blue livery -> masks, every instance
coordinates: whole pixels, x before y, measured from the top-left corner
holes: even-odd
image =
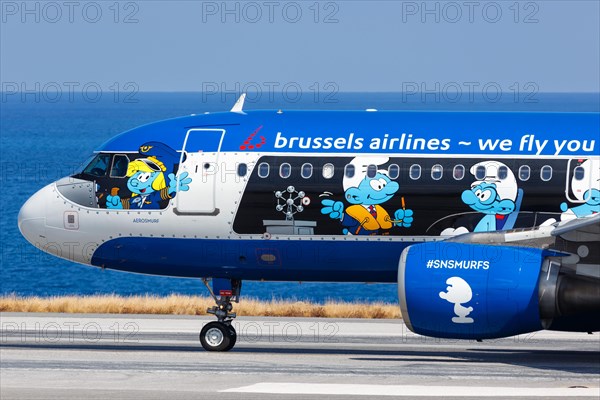
[[[145,125],[120,134],[100,147],[97,151],[113,152],[136,151],[142,142],[159,141],[175,149],[182,149],[187,132],[194,128],[225,128],[227,132],[220,150],[230,152],[248,151],[314,153],[399,154],[480,155],[558,156],[581,156],[600,155],[600,145],[598,137],[600,122],[596,113],[490,112],[454,112],[392,111],[365,112],[345,111],[287,111],[280,113],[272,111],[248,111],[243,114],[235,113],[221,113],[197,115],[167,120]],[[208,142],[203,147],[204,152],[218,149],[218,142]],[[259,128],[259,132],[248,141],[248,135]]]
[[[243,111],[243,95],[231,112],[188,116],[149,124],[127,131],[106,142],[80,171],[41,189],[24,204],[19,214],[19,228],[28,241],[44,251],[82,264],[137,273],[200,278],[211,292],[216,304],[208,310],[218,320],[205,325],[200,333],[200,343],[208,351],[228,351],[236,345],[233,304],[240,299],[242,280],[356,282],[397,283],[401,310],[407,326],[416,333],[438,337],[483,340],[546,329],[600,331],[600,321],[594,317],[600,310],[600,119],[598,113],[303,111]]]

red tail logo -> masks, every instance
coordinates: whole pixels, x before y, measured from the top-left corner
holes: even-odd
[[[266,142],[266,138],[263,136],[259,136],[261,142],[257,143],[253,143],[256,135],[263,128],[262,124],[251,134],[249,136],[243,143],[239,148],[241,150],[251,150],[258,149],[263,146]]]

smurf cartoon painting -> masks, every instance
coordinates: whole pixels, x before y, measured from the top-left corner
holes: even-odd
[[[390,179],[386,170],[377,168],[390,160],[386,157],[356,157],[350,163],[352,173],[347,168],[343,180],[344,198],[351,205],[346,207],[344,202],[324,198],[321,202],[322,206],[321,213],[333,219],[339,219],[344,228],[342,233],[353,235],[387,235],[393,226],[410,227],[413,221],[413,212],[409,209],[402,208],[395,211],[393,219],[388,212],[382,205],[394,197],[399,189],[399,184]]]
[[[484,232],[513,229],[523,196],[523,190],[518,188],[516,179],[512,171],[504,163],[497,161],[484,161],[471,166],[470,172],[475,176],[476,180],[472,183],[471,188],[464,191],[461,196],[462,201],[471,208],[483,215],[475,227],[473,232]],[[440,234],[445,235],[455,235],[470,232],[464,227],[456,228],[447,228]]]
[[[579,204],[575,206],[571,207],[564,201],[560,206],[562,212],[561,217],[561,221],[567,221],[572,219],[585,217],[600,213],[600,161],[596,160],[588,159],[575,168],[570,184],[572,192]]]
[[[122,198],[118,195],[119,187],[112,188],[111,192],[106,201],[106,207],[110,209],[161,209],[160,203],[174,197],[177,191],[187,191],[192,180],[188,176],[188,172],[183,172],[178,178],[173,171],[173,166],[178,160],[179,155],[171,148],[161,143],[151,142],[140,147],[140,153],[148,156],[130,161],[127,168],[127,187],[132,194],[130,198]]]
[[[449,302],[454,304],[454,313],[457,315],[451,319],[455,323],[473,323],[474,319],[467,316],[473,311],[473,307],[466,307],[461,304],[468,303],[472,298],[472,290],[469,284],[463,279],[459,277],[451,277],[446,280],[447,287],[445,292],[440,292],[439,297]]]

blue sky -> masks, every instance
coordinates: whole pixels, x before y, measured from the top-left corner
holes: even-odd
[[[220,1],[121,1],[73,2],[71,8],[60,2],[2,0],[1,4],[0,59],[1,82],[4,88],[15,83],[26,88],[61,86],[94,82],[106,89],[114,83],[134,82],[141,91],[192,91],[262,87],[298,87],[306,91],[332,83],[340,91],[400,91],[404,89],[448,90],[491,85],[510,92],[515,84],[522,90],[530,83],[541,92],[600,92],[600,1],[458,1],[454,2],[420,1],[258,1],[254,2]]]

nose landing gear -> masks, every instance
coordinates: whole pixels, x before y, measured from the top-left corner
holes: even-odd
[[[216,316],[218,320],[206,324],[202,329],[199,336],[200,342],[203,348],[208,351],[228,351],[233,348],[237,340],[237,334],[234,328],[231,324],[232,320],[236,317],[236,313],[231,312],[233,308],[232,302],[238,303],[241,290],[241,280],[213,279],[213,288],[210,287],[208,279],[203,278],[202,281],[215,301],[216,305],[208,309],[207,312]],[[218,293],[218,297],[215,293]]]

